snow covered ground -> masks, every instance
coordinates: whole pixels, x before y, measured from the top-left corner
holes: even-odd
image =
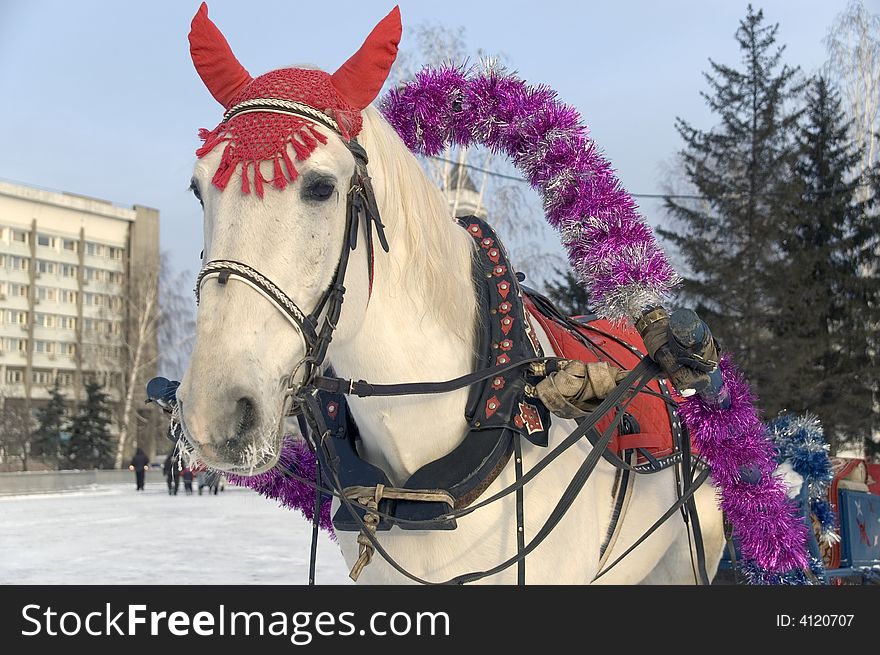
[[[164,483],[147,483],[145,491],[135,492],[133,480],[130,484],[105,484],[71,492],[0,497],[0,584],[307,584],[311,525],[304,518],[251,491],[227,485],[219,495],[185,496],[182,483],[177,496],[169,496]],[[323,532],[318,545],[317,584],[349,584],[348,571],[338,549]]]

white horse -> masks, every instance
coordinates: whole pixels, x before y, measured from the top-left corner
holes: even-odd
[[[345,279],[345,301],[327,358],[339,376],[379,383],[447,380],[475,370],[477,306],[471,271],[474,240],[451,218],[448,204],[394,131],[374,108],[362,110],[363,128],[357,139],[369,155],[369,170],[391,251],[376,253],[371,294],[369,289],[366,247],[353,250]],[[247,285],[232,278],[225,285],[208,280],[202,285],[194,352],[178,394],[186,437],[198,457],[214,468],[241,473],[266,471],[276,463],[280,448],[279,422],[286,377],[303,356],[304,342],[276,307]],[[271,280],[302,308],[310,311],[332,280],[345,235],[346,200],[356,163],[341,137],[318,126],[328,140],[297,165],[299,177],[283,191],[268,187],[263,198],[237,192],[238,169],[225,192],[211,184],[224,148],[216,148],[196,163],[192,182],[204,205],[204,260],[228,259],[250,264]],[[450,453],[469,432],[464,413],[468,390],[440,394],[396,397],[349,397],[350,410],[361,431],[361,457],[386,471],[393,484],[400,484],[419,468]],[[515,500],[512,494],[459,520],[453,531],[403,531],[396,527],[376,537],[401,566],[426,580],[441,581],[469,572],[488,569],[516,554]],[[614,468],[602,459],[571,508],[548,538],[526,559],[528,584],[591,583],[600,568],[600,547],[611,521]],[[598,582],[608,584],[650,583],[693,584],[695,580],[688,530],[677,513]],[[655,474],[638,476],[617,540],[604,557],[608,563],[629,547],[676,499],[676,483],[671,468]],[[583,439],[524,487],[525,540],[539,530],[592,447]],[[714,574],[724,546],[722,520],[713,486],[706,484],[695,495],[704,536],[710,577]],[[574,421],[554,418],[547,449],[523,441],[523,467],[527,472],[576,427]],[[377,553],[358,581],[366,583],[408,583]],[[349,566],[358,559],[357,532],[337,532],[338,543]],[[516,481],[512,459],[480,498],[486,498]],[[516,583],[516,566],[485,580],[489,583]],[[535,322],[544,354],[553,355],[551,344]],[[273,177],[271,162],[261,163],[265,179]]]

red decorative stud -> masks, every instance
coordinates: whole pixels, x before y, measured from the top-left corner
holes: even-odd
[[[503,350],[506,351],[510,350],[513,344],[511,340],[509,339],[504,339],[499,343],[499,347]]]
[[[512,328],[513,324],[513,317],[507,316],[501,320],[501,330],[506,336]]]
[[[490,248],[493,244],[494,243],[492,239],[487,237],[482,239],[481,244],[482,248]],[[491,250],[490,252],[490,257],[491,255]]]
[[[511,302],[505,301],[498,306],[498,311],[502,313],[509,313],[512,308]]]
[[[337,415],[338,411],[338,407],[337,403],[333,402],[329,402],[326,407],[327,413],[331,419],[335,419]]]
[[[520,411],[518,415],[514,420],[517,427],[525,427],[529,434],[544,430],[544,427],[537,409],[532,404],[520,402],[519,407]]]
[[[506,354],[500,354],[496,359],[495,365],[502,365],[508,363],[509,363],[510,359],[508,355]]]
[[[505,299],[509,293],[510,289],[510,283],[507,281],[502,281],[497,284],[497,287],[500,295]]]
[[[502,376],[498,376],[493,379],[492,383],[492,387],[494,390],[498,390],[502,389],[505,385],[505,380]]]
[[[501,404],[497,397],[493,395],[493,396],[486,401],[486,405],[485,414],[486,418],[489,418],[500,408]]]
[[[507,271],[506,267],[502,265],[497,265],[499,266],[494,267],[492,271],[492,274],[497,277],[499,277],[503,276],[506,272]]]
[[[470,225],[468,229],[470,233],[474,236],[478,237],[482,237],[482,232],[478,224],[472,224],[474,225]]]
[[[500,256],[500,251],[496,248],[490,248],[487,253],[488,257],[492,262],[497,264],[499,260]]]

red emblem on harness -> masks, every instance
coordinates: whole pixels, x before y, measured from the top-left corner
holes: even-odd
[[[514,423],[519,428],[525,427],[529,435],[544,430],[543,424],[536,408],[531,404],[520,402],[519,405],[520,411],[518,415],[514,417]]]
[[[336,402],[329,402],[326,407],[327,413],[330,419],[335,419],[338,413],[338,406]]]
[[[485,414],[487,419],[489,418],[500,408],[501,404],[497,396],[493,396],[486,401],[486,405]]]

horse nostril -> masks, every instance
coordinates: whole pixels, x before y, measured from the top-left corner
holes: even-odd
[[[238,436],[243,436],[253,428],[257,421],[257,411],[253,402],[250,398],[242,397],[236,403],[236,407],[238,419],[238,423],[236,432]]]

